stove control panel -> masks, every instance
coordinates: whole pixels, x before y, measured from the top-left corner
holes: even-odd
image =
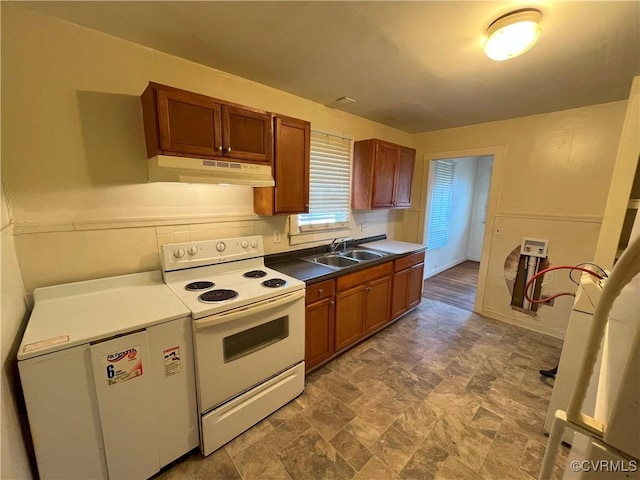
[[[162,267],[165,272],[208,265],[213,265],[233,261],[265,256],[262,236],[250,236],[248,237],[240,237],[169,244],[161,246],[160,254]]]

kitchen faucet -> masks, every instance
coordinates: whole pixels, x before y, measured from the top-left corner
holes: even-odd
[[[339,249],[341,245],[342,247],[342,251],[345,252],[347,248],[347,242],[353,239],[349,237],[346,238],[341,239],[343,240],[337,241],[339,240],[338,238],[334,238],[331,243],[330,248],[330,253],[333,254],[337,252]]]
[[[334,254],[339,246],[341,242],[338,242],[339,239],[338,238],[334,238],[331,243],[330,248],[330,254]]]

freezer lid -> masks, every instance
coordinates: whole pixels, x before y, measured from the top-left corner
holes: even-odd
[[[160,270],[73,283],[36,289],[34,293],[35,304],[16,357],[21,360],[130,332],[156,324],[188,316],[190,312],[186,307],[163,282]]]

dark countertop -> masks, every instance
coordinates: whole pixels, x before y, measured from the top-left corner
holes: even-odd
[[[385,253],[385,256],[374,260],[363,262],[359,264],[345,268],[335,269],[318,264],[302,260],[301,258],[328,253],[328,246],[319,247],[276,254],[268,255],[264,258],[266,266],[285,274],[303,281],[308,285],[333,278],[393,260],[414,252],[399,254],[395,254],[372,249],[381,253]],[[348,248],[353,248],[357,246],[366,247],[365,243],[385,239],[386,235],[371,237],[348,242]],[[424,250],[424,248],[417,248],[416,252]]]

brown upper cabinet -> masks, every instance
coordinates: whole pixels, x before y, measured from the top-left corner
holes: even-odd
[[[371,139],[354,142],[353,182],[352,191],[352,208],[358,210],[366,210],[392,208],[408,208],[411,204],[411,190],[416,153],[413,149],[377,139]]]
[[[273,148],[271,118],[269,113],[168,86],[150,82],[141,97],[142,102],[147,154],[148,159],[160,154],[206,158],[226,158],[250,163],[271,164]]]
[[[274,156],[273,167],[275,183],[275,187],[264,187],[254,188],[254,212],[263,215],[309,213],[309,179],[310,157],[310,122],[277,115],[274,118]]]

